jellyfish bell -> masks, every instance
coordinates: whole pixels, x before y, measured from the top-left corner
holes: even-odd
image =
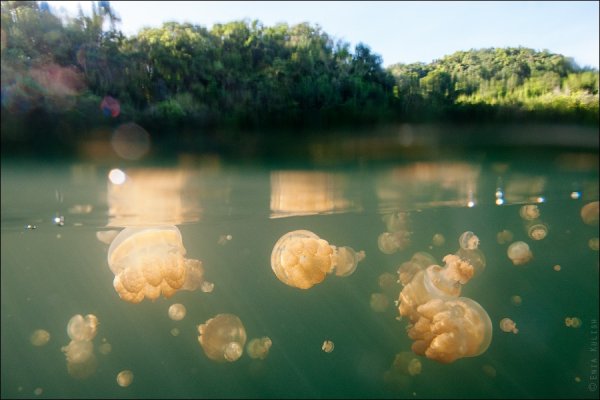
[[[472,232],[470,231],[465,231],[459,238],[459,244],[461,249],[469,250],[473,250],[478,248],[480,241],[478,237]]]
[[[404,351],[397,354],[396,355],[392,364],[391,369],[396,372],[405,375],[414,376],[420,374],[422,370],[422,365],[419,359],[411,352]]]
[[[99,323],[97,318],[94,314],[89,314],[84,318],[82,315],[78,314],[72,317],[69,321],[67,327],[67,331],[68,335],[72,340],[81,341],[91,341],[96,335],[97,331],[97,327]]]
[[[380,313],[385,311],[389,305],[389,299],[382,293],[372,293],[370,299],[370,306],[373,311]]]
[[[271,256],[271,267],[277,278],[287,285],[303,289],[307,289],[323,281],[328,273],[335,272],[339,276],[347,276],[354,272],[357,265],[365,256],[364,251],[356,252],[348,247],[338,247],[331,245],[325,240],[320,238],[312,232],[307,230],[296,230],[285,234],[275,243]]]
[[[485,269],[486,265],[486,259],[482,251],[477,248],[473,249],[469,249],[459,248],[455,254],[457,256],[462,260],[468,263],[473,267],[475,275],[479,274]]]
[[[498,244],[505,244],[511,242],[513,239],[513,233],[510,231],[505,229],[497,233],[497,240]]]
[[[67,346],[63,346],[61,349],[65,354],[68,363],[73,363],[77,364],[86,362],[93,354],[93,344],[91,341],[83,340],[71,340]]]
[[[380,251],[386,254],[392,254],[400,250],[401,251],[408,247],[410,243],[410,232],[403,230],[392,232],[384,232],[379,235],[378,240],[378,247]]]
[[[599,221],[599,201],[595,201],[587,204],[582,207],[580,213],[582,219],[585,224],[590,225],[597,225]]]
[[[30,341],[32,345],[37,346],[43,346],[47,344],[49,342],[50,338],[50,333],[47,331],[43,329],[38,329],[33,332],[30,337]]]
[[[272,340],[268,337],[264,337],[260,338],[255,338],[249,341],[246,347],[247,354],[254,359],[265,359],[269,352],[270,347],[272,346]]]
[[[179,303],[175,303],[177,304],[173,304],[169,307],[168,312],[170,319],[177,321],[181,320],[185,317],[186,313],[186,309],[184,305]]]
[[[491,343],[492,335],[492,324],[488,314],[478,303],[471,299],[463,297],[444,300],[437,297],[418,307],[419,318],[409,329],[408,336],[415,341],[412,346],[412,350],[417,354],[425,356],[433,360],[443,363],[451,363],[460,358],[477,356],[485,352]]]
[[[534,220],[529,223],[525,226],[527,233],[530,238],[534,240],[543,240],[547,236],[548,230],[548,226],[544,223]]]
[[[334,350],[335,346],[334,342],[330,340],[325,340],[322,345],[322,350],[327,353],[331,353]]]
[[[538,206],[534,204],[527,204],[529,205],[524,205],[520,207],[519,212],[519,214],[523,220],[534,220],[540,217],[540,212]]]
[[[137,304],[147,297],[153,301],[161,295],[168,299],[180,289],[189,290],[195,290],[203,280],[203,270],[201,261],[185,258],[186,251],[183,245],[181,234],[177,226],[154,226],[150,227],[129,227],[120,232],[110,245],[108,252],[108,264],[115,277],[113,281],[114,288],[123,300]]]
[[[508,248],[507,251],[508,258],[512,261],[514,265],[521,265],[525,264],[530,261],[534,257],[530,249],[528,244],[522,241],[513,242]]]
[[[247,338],[245,329],[240,319],[236,316],[232,314],[219,314],[198,326],[199,335],[198,340],[206,355],[209,359],[220,362],[228,361],[233,362],[240,358],[243,353],[244,346]]]
[[[501,330],[508,333],[512,333],[517,334],[519,330],[517,329],[516,324],[514,321],[509,318],[504,318],[500,321],[499,325]]]
[[[134,376],[131,370],[124,370],[119,372],[116,378],[116,380],[119,386],[123,387],[127,387],[128,386],[133,382]]]

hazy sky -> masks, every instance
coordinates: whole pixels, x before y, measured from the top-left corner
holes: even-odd
[[[113,8],[122,19],[120,28],[127,35],[135,34],[143,26],[158,27],[165,21],[189,22],[211,28],[214,23],[224,23],[246,18],[259,20],[268,27],[280,22],[286,22],[291,25],[303,22],[320,25],[324,31],[335,38],[350,42],[352,46],[362,42],[370,46],[373,52],[382,55],[385,67],[398,62],[428,62],[459,50],[468,50],[472,48],[522,46],[539,50],[545,49],[571,57],[581,66],[599,67],[599,1],[548,1],[480,2],[382,1],[281,1],[111,1]],[[67,11],[75,13],[80,2],[85,13],[90,13],[90,1],[49,1],[52,7],[64,7]]]

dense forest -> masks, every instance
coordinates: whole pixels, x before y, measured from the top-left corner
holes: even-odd
[[[265,26],[258,21],[239,21],[215,25],[209,30],[200,25],[168,22],[157,28],[145,28],[132,37],[125,37],[118,28],[120,20],[108,1],[93,2],[91,15],[61,16],[54,14],[46,2],[20,1],[2,1],[2,144],[8,151],[21,150],[70,151],[80,142],[97,134],[99,127],[110,128],[131,120],[151,132],[154,140],[167,144],[196,142],[200,148],[214,146],[221,148],[235,145],[242,131],[262,136],[281,128],[326,128],[388,122],[453,121],[542,121],[599,124],[598,70],[580,67],[563,55],[523,48],[491,48],[457,52],[430,63],[397,64],[384,69],[381,57],[361,42],[352,49],[348,43],[331,37],[319,27],[309,24]]]

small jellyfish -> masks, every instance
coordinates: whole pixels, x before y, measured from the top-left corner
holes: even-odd
[[[566,317],[565,320],[565,326],[574,328],[578,328],[580,327],[582,323],[580,319],[576,317]]]
[[[529,205],[524,205],[520,208],[519,213],[522,219],[527,220],[534,220],[540,217],[540,212],[538,206],[534,204],[527,204]]]
[[[459,244],[461,249],[469,250],[473,250],[478,248],[480,241],[478,237],[472,232],[470,231],[466,231],[460,236],[459,240]]]
[[[561,266],[557,264],[558,265],[554,265],[553,268],[554,271],[559,272],[561,270]]]
[[[388,272],[386,272],[381,274],[378,278],[378,284],[381,289],[385,291],[396,289],[398,286],[397,282],[397,278],[395,275]]]
[[[492,366],[488,364],[486,364],[482,366],[482,368],[483,372],[488,376],[494,378],[492,377],[496,377],[497,373],[496,369]]]
[[[186,309],[184,305],[179,303],[176,303],[171,305],[168,310],[168,314],[170,318],[171,319],[175,321],[179,321],[183,319],[186,315]]]
[[[511,231],[507,230],[503,230],[497,233],[497,240],[498,244],[505,244],[511,242],[513,239],[513,234]]]
[[[486,259],[483,253],[480,249],[469,249],[459,248],[455,254],[457,256],[462,260],[466,262],[471,265],[474,269],[474,273],[477,274],[481,273],[486,267]]]
[[[158,226],[154,227],[129,227],[120,232],[110,245],[108,252],[108,264],[115,277],[113,281],[114,288],[123,300],[134,303],[139,303],[146,297],[152,300],[157,299],[161,294],[168,299],[180,289],[193,291],[198,288],[203,281],[204,270],[201,261],[185,258],[186,251],[183,245],[180,230],[175,226]]]
[[[72,340],[81,341],[89,341],[93,339],[96,335],[97,331],[97,327],[99,323],[97,318],[94,314],[89,314],[84,318],[82,315],[78,314],[72,317],[69,321],[67,327],[67,331],[68,335]]]
[[[128,387],[132,382],[134,378],[132,371],[128,370],[124,370],[120,372],[119,372],[116,378],[116,380],[119,386],[124,387]]]
[[[407,248],[410,243],[410,232],[403,230],[392,232],[384,232],[379,235],[378,240],[378,247],[380,251],[386,254],[392,254],[400,250],[401,251]]]
[[[73,363],[78,364],[86,362],[89,358],[93,356],[93,344],[91,341],[83,340],[72,340],[67,346],[63,346],[61,349],[65,354],[68,363]]]
[[[364,251],[356,252],[351,247],[335,247],[312,232],[305,230],[295,230],[284,235],[275,243],[271,256],[271,267],[278,279],[287,285],[303,289],[307,289],[323,281],[327,273],[334,273],[338,276],[347,276],[353,273],[357,265],[365,256]]]
[[[247,338],[245,329],[240,319],[236,316],[232,314],[219,314],[198,326],[199,335],[198,340],[207,357],[215,361],[222,362],[226,361],[233,362],[240,358],[243,353],[244,346]]]
[[[33,392],[34,395],[39,396],[43,393],[43,389],[41,387],[37,387],[39,388],[36,388]]]
[[[98,347],[98,352],[103,355],[107,355],[111,353],[112,349],[112,345],[111,344],[107,342],[102,342]]]
[[[588,225],[597,225],[599,221],[599,201],[594,201],[596,202],[591,202],[583,206],[580,212],[581,217],[584,223]]]
[[[513,295],[512,297],[511,295],[511,303],[516,306],[520,306],[522,304],[522,300],[521,296],[517,295]]]
[[[514,265],[521,265],[525,264],[530,261],[534,257],[527,243],[520,241],[513,242],[508,248],[507,251],[508,258],[512,261]]]
[[[389,304],[389,299],[382,293],[372,293],[371,295],[370,302],[370,306],[372,310],[379,313],[383,312],[388,308]]]
[[[548,228],[546,224],[540,222],[536,222],[536,223],[529,224],[526,228],[527,228],[527,232],[529,237],[534,240],[542,240],[546,237],[548,232]]]
[[[203,281],[200,286],[200,290],[205,293],[209,293],[213,291],[214,289],[214,284],[213,282]]]
[[[246,346],[246,350],[249,356],[254,359],[265,359],[269,352],[270,347],[272,346],[272,340],[268,337],[263,337],[261,338],[255,338],[250,340]]]
[[[445,243],[445,238],[442,234],[438,233],[436,233],[432,238],[432,244],[437,247],[440,247],[444,245]]]
[[[43,346],[47,344],[49,342],[50,338],[50,333],[47,331],[43,329],[38,329],[33,332],[30,337],[30,341],[32,345],[37,346]]]
[[[333,341],[329,340],[325,340],[322,345],[321,349],[325,352],[327,353],[331,353],[334,349],[335,346]]]
[[[397,373],[405,375],[414,376],[419,375],[422,371],[422,364],[418,358],[411,352],[399,352],[395,357],[391,367],[391,370]]]
[[[218,240],[218,244],[221,245],[225,245],[230,241],[232,240],[232,235],[228,234],[226,235],[221,235]]]
[[[177,328],[172,328],[170,332],[172,336],[176,337],[177,336],[180,334],[180,330]]]
[[[599,243],[599,237],[589,238],[588,244],[589,248],[594,251],[598,251],[599,249],[600,244]]]
[[[508,333],[513,332],[511,333],[517,334],[518,330],[514,321],[509,318],[504,318],[500,321],[499,325],[501,330]]]

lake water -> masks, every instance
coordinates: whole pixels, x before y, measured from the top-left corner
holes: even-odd
[[[366,160],[338,165],[246,165],[188,158],[179,163],[153,165],[117,162],[46,163],[31,161],[4,161],[2,165],[1,274],[1,398],[315,398],[319,397],[370,398],[597,398],[599,268],[597,207],[593,224],[585,224],[580,213],[585,204],[598,201],[598,151],[526,150],[519,152],[486,153],[393,161],[370,162]],[[391,367],[397,353],[412,351],[405,318],[400,320],[395,301],[400,285],[386,294],[390,304],[381,313],[371,309],[371,294],[383,291],[377,282],[383,273],[395,274],[399,266],[418,251],[429,252],[441,266],[443,256],[457,252],[460,234],[470,230],[478,236],[487,267],[464,286],[461,294],[478,302],[488,313],[494,329],[491,344],[483,354],[443,364],[418,355],[422,371],[415,375]],[[99,240],[96,232],[160,224],[178,226],[188,257],[202,261],[206,279],[214,283],[214,291],[179,291],[172,297],[132,304],[119,298],[107,260],[109,245]],[[333,245],[362,250],[367,254],[350,277],[327,276],[323,281],[304,291],[277,280],[270,263],[273,246],[284,233],[300,229],[310,230]],[[268,336],[273,342],[266,359],[251,359],[246,352],[236,361],[219,363],[208,358],[198,343],[198,326],[221,312],[238,315],[250,339]],[[100,322],[93,343],[96,367],[84,380],[70,375],[62,348],[69,343],[66,325],[75,314],[94,314]],[[541,240],[531,239],[519,210],[526,204],[536,205],[548,235]],[[407,232],[408,244],[389,255],[378,249],[378,237],[386,231]],[[528,242],[534,259],[516,267],[507,255],[507,246],[514,241]],[[170,320],[167,309],[176,302],[185,305],[188,315],[181,321]],[[36,329],[46,329],[51,339],[43,346],[33,346],[29,339]],[[135,378],[128,387],[119,387],[115,377],[122,370],[130,370]],[[518,333],[501,331],[499,323],[505,317],[517,323]],[[514,235],[511,242],[500,244],[496,235],[506,229]],[[321,350],[325,339],[336,344],[331,354]],[[579,318],[580,327],[566,327],[565,318]],[[120,169],[126,178],[122,184],[110,171]],[[433,243],[434,234],[441,234],[446,241]],[[390,218],[402,226],[389,227]]]

